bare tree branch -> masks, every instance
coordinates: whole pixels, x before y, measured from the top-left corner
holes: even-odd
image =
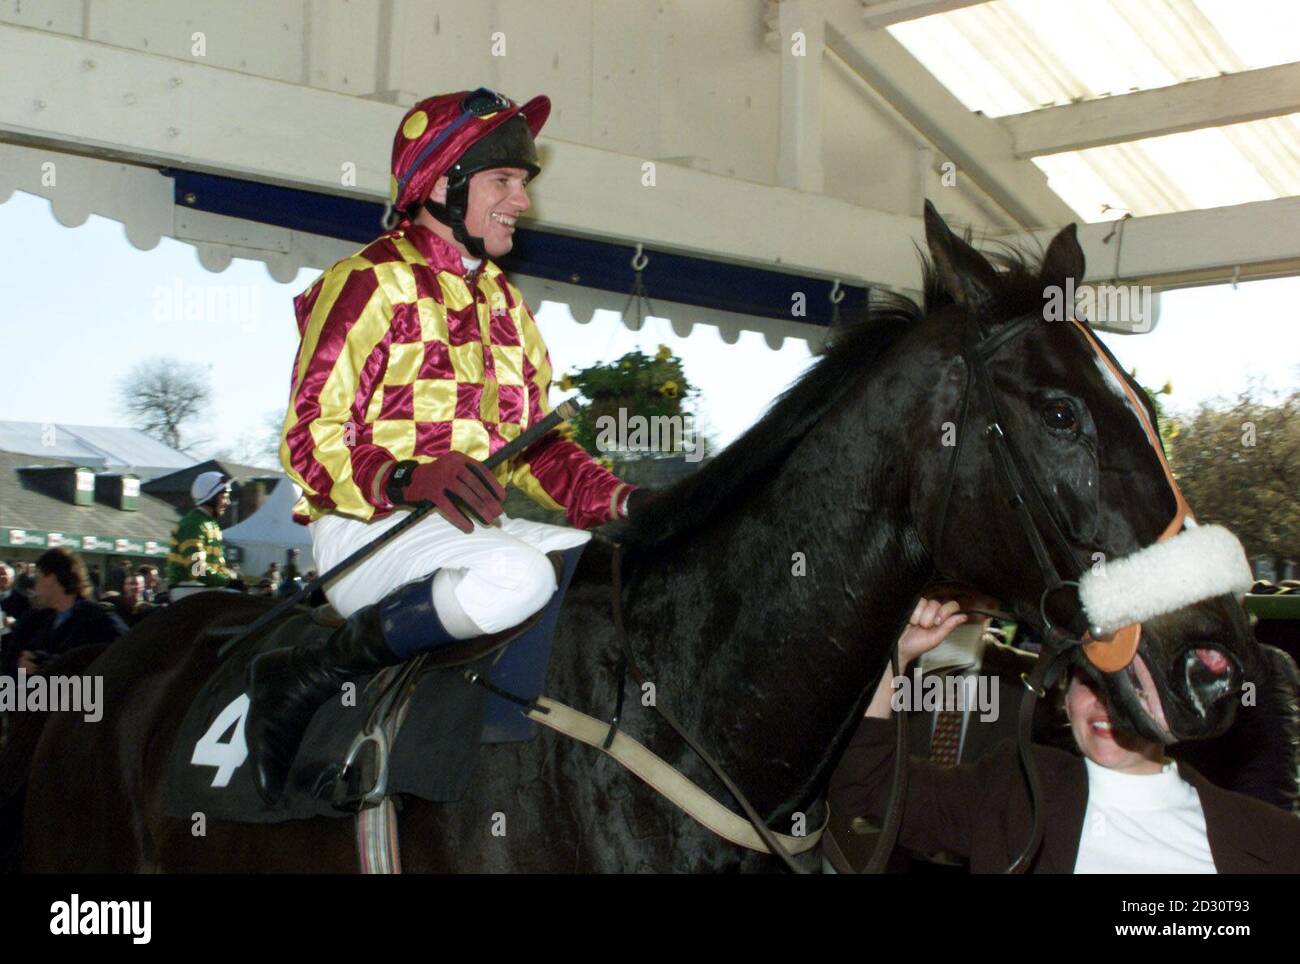
[[[201,366],[183,364],[173,359],[157,357],[138,363],[120,383],[118,392],[121,408],[136,427],[174,449],[182,450],[182,431],[184,426],[200,415],[212,397],[207,374]]]

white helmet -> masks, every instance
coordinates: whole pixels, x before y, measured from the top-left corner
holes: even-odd
[[[228,494],[230,490],[230,478],[218,471],[210,471],[199,474],[192,483],[190,492],[196,506],[202,506],[224,491]]]

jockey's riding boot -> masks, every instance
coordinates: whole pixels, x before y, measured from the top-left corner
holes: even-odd
[[[393,652],[382,633],[381,603],[365,607],[353,614],[323,642],[276,649],[260,654],[251,662],[248,673],[250,708],[246,723],[248,745],[256,788],[266,803],[273,804],[281,797],[294,758],[316,711],[329,698],[340,695],[345,682],[401,662],[406,658]]]
[[[396,589],[377,603],[356,611],[321,644],[274,649],[255,657],[248,670],[250,709],[245,726],[256,788],[266,803],[273,804],[282,796],[296,753],[317,710],[330,698],[340,694],[345,683],[427,652],[433,665],[470,661],[516,637],[539,619],[544,608],[517,626],[501,632],[469,639],[453,638],[439,618],[433,602],[432,584],[437,571]],[[549,554],[559,576],[563,561],[557,552]]]

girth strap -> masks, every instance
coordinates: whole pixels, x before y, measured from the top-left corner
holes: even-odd
[[[599,720],[563,704],[542,696],[537,698],[535,707],[525,712],[529,718],[551,729],[602,751],[617,761],[707,829],[733,843],[761,853],[772,853],[749,819],[732,812],[670,764],[622,730],[613,731],[613,738],[606,743],[611,731],[609,722]],[[789,853],[798,854],[811,850],[819,843],[826,825],[824,820],[820,828],[804,836],[795,836],[768,831]]]

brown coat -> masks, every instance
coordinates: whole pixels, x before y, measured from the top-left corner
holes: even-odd
[[[899,839],[902,846],[925,852],[945,851],[969,857],[972,873],[1003,873],[1028,841],[1031,824],[1031,806],[1014,741],[1006,740],[974,763],[944,769],[917,757],[909,759],[908,790]],[[1300,818],[1255,799],[1216,787],[1186,764],[1178,763],[1178,773],[1199,792],[1212,858],[1219,873],[1300,873]],[[1081,757],[1036,744],[1034,750],[1043,788],[1044,840],[1031,871],[1037,873],[1072,873],[1076,862],[1088,797],[1087,770]],[[895,721],[866,718],[831,778],[826,798],[835,812],[882,820],[890,791],[895,743]]]

